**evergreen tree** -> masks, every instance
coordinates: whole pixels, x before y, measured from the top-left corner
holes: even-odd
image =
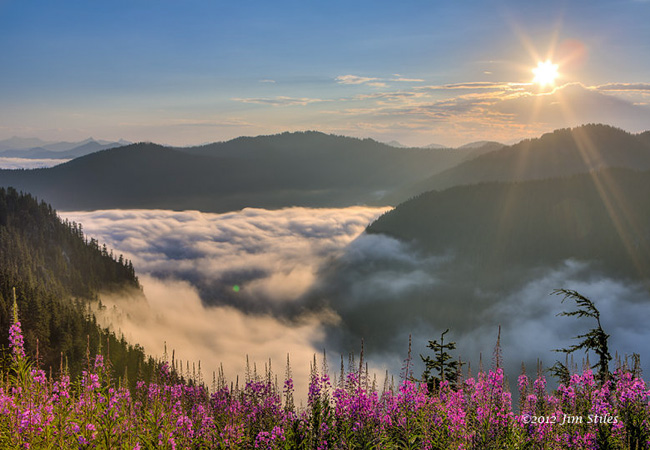
[[[592,349],[599,358],[598,362],[591,367],[594,368],[598,367],[598,378],[602,385],[610,376],[608,363],[612,358],[608,348],[608,339],[610,335],[606,334],[601,326],[600,317],[600,313],[592,301],[573,290],[562,289],[558,289],[552,292],[556,295],[563,295],[562,303],[568,298],[574,300],[578,308],[573,311],[559,313],[558,316],[567,316],[590,317],[595,319],[597,326],[586,333],[575,337],[575,339],[582,339],[582,341],[568,348],[560,349],[554,351],[570,354],[578,350],[584,349],[587,354]],[[567,381],[569,377],[569,370],[566,365],[558,361],[551,369],[552,373],[562,381]]]
[[[425,365],[425,370],[421,379],[427,384],[428,392],[432,393],[439,389],[441,383],[447,380],[452,388],[457,388],[461,362],[458,360],[454,360],[448,351],[456,349],[456,343],[452,342],[444,343],[444,335],[449,332],[449,328],[441,334],[439,343],[437,340],[429,341],[427,347],[433,350],[435,358],[420,356]],[[437,376],[432,374],[432,371],[437,371]]]

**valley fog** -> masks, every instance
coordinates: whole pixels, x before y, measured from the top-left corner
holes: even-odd
[[[260,373],[270,357],[277,377],[282,378],[288,352],[299,393],[305,392],[311,358],[326,350],[333,372],[338,366],[339,354],[358,353],[362,338],[371,367],[380,373],[387,368],[397,379],[408,350],[408,336],[412,335],[416,377],[424,370],[418,355],[428,355],[427,340],[439,339],[441,331],[451,328],[446,339],[458,342],[453,355],[471,363],[473,373],[477,372],[480,358],[485,368],[490,368],[499,325],[505,366],[510,380],[516,379],[523,361],[532,375],[538,358],[548,367],[565,356],[552,351],[577,343],[573,338],[595,326],[586,319],[556,316],[562,311],[575,309],[572,303],[550,295],[555,288],[573,289],[592,299],[601,312],[603,327],[610,336],[610,351],[622,357],[639,352],[644,369],[649,367],[642,346],[650,337],[645,320],[650,312],[648,291],[642,286],[596,275],[589,261],[567,260],[557,266],[511,271],[502,282],[479,289],[464,281],[471,278],[471,268],[456,265],[453,251],[436,256],[422,256],[414,246],[383,235],[365,235],[364,228],[388,208],[355,207],[338,209],[289,208],[281,210],[246,209],[226,214],[160,210],[114,210],[59,213],[63,217],[83,224],[84,232],[132,260],[143,286],[148,305],[138,304],[126,299],[107,296],[101,298],[107,309],[99,312],[99,319],[158,357],[162,355],[164,345],[182,361],[201,361],[205,379],[222,363],[229,381],[244,373],[247,354]],[[583,353],[575,353],[575,361],[581,369]]]

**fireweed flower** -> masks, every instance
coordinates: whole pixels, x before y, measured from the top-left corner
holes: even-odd
[[[24,342],[20,321],[15,321],[11,326],[9,330],[9,343],[12,353],[13,357],[18,360],[25,359]]]
[[[138,380],[133,396],[128,389],[111,381],[111,362],[98,354],[91,369],[74,382],[65,374],[54,380],[38,369],[28,370],[20,384],[4,374],[0,382],[0,446],[10,448],[92,448],[105,446],[138,449],[153,445],[169,448],[257,448],[268,449],[291,448],[396,448],[407,442],[420,449],[447,448],[461,449],[482,448],[603,448],[604,435],[613,448],[647,448],[650,434],[650,393],[643,380],[624,370],[617,371],[609,382],[599,387],[591,370],[572,375],[567,385],[560,385],[555,392],[547,393],[544,376],[534,381],[522,375],[516,380],[522,396],[518,416],[513,415],[510,393],[505,384],[503,370],[497,369],[468,379],[454,390],[444,381],[435,393],[428,393],[424,385],[408,380],[383,392],[369,386],[366,374],[353,371],[344,375],[333,390],[327,374],[313,371],[309,379],[308,406],[297,410],[293,405],[293,380],[288,375],[283,386],[256,376],[243,387],[222,385],[210,394],[204,386],[179,382],[174,370],[163,364],[153,382]],[[560,423],[565,416],[586,417],[595,414],[619,417],[617,424],[570,423],[565,425],[527,422],[526,415],[555,416]],[[12,364],[24,357],[20,324],[16,320],[11,329]]]

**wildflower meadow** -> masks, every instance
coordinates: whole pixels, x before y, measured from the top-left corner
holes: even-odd
[[[161,360],[156,374],[150,382],[138,381],[135,390],[130,391],[124,377],[113,378],[108,354],[88,355],[87,368],[78,379],[72,381],[63,366],[58,377],[48,374],[25,355],[20,321],[16,313],[11,328],[9,362],[0,382],[0,449],[15,449],[353,449],[644,449],[650,446],[650,392],[637,370],[621,365],[608,379],[600,381],[589,368],[571,375],[567,382],[550,393],[542,371],[532,380],[525,373],[518,377],[519,404],[515,406],[499,363],[490,370],[462,376],[451,383],[444,379],[432,389],[413,379],[408,356],[401,379],[397,384],[386,379],[382,386],[369,376],[362,359],[357,363],[351,362],[332,380],[325,360],[313,363],[306,406],[297,406],[294,401],[294,389],[289,363],[281,386],[268,365],[264,374],[248,373],[242,383],[227,383],[221,374],[214,377],[210,388],[197,375],[180,375],[174,365]]]

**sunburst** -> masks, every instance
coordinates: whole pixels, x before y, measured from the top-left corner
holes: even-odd
[[[555,79],[559,77],[558,70],[558,65],[553,63],[549,59],[543,62],[539,62],[537,67],[531,70],[534,74],[533,83],[536,83],[542,87],[555,85]]]

